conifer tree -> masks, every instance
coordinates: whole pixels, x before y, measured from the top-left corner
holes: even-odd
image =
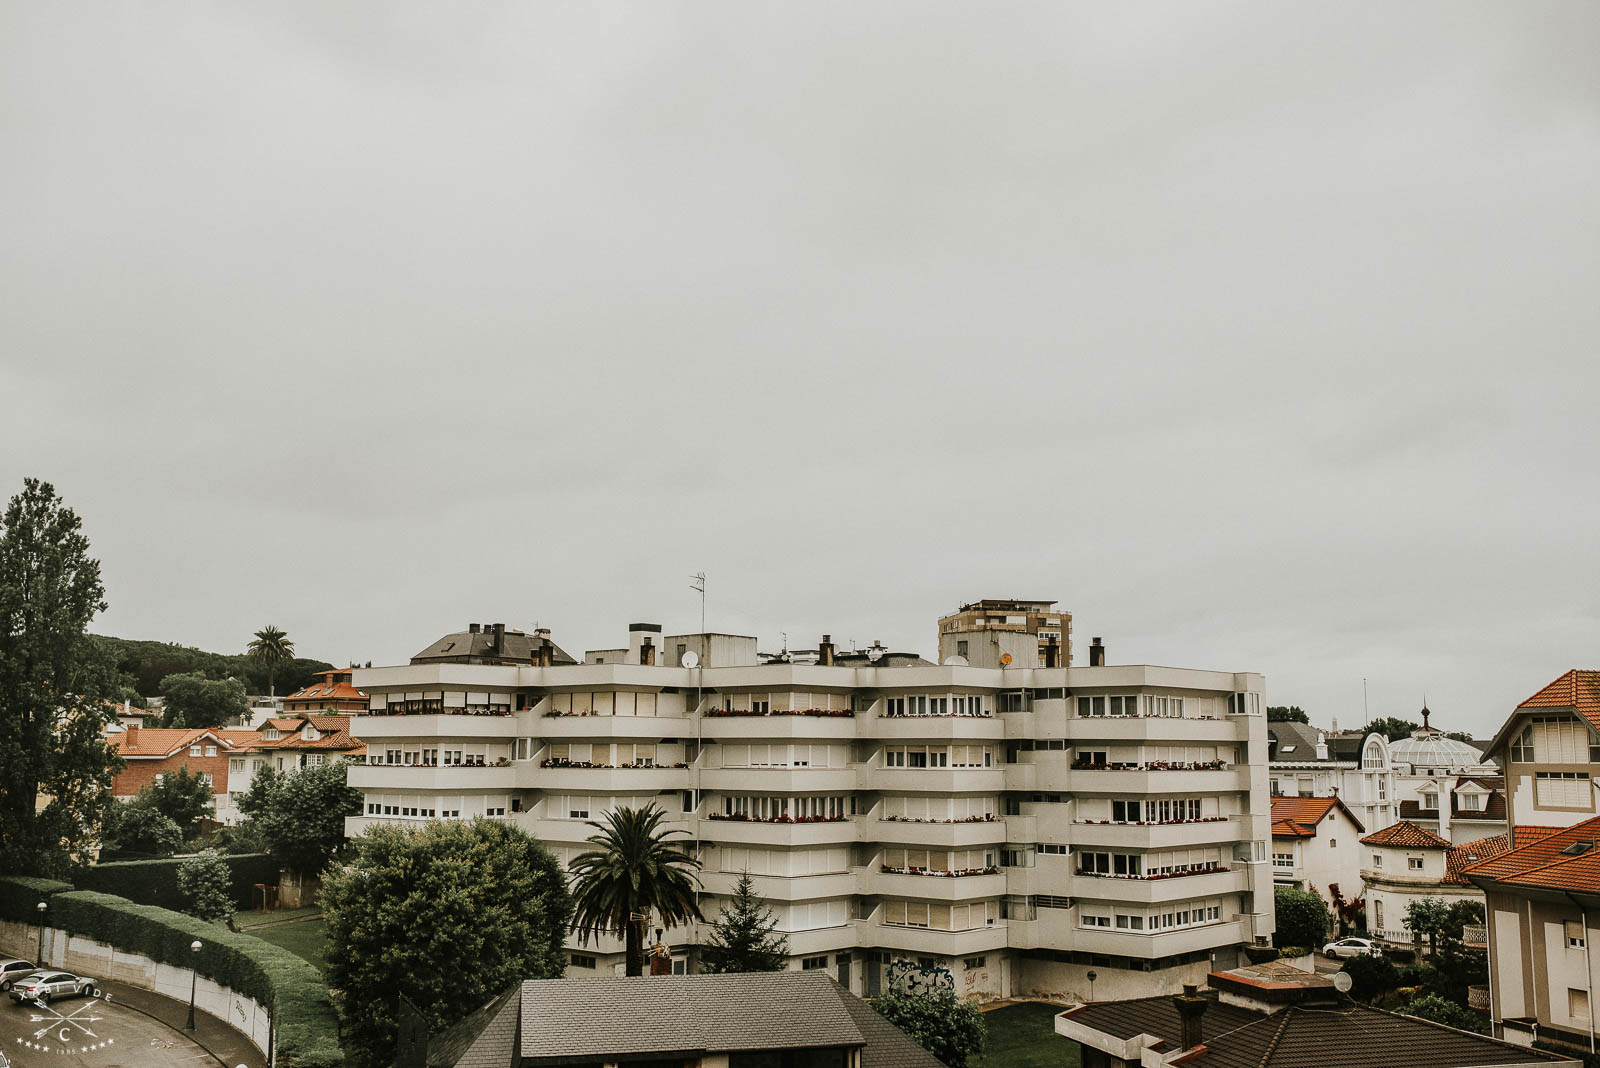
[[[757,895],[750,875],[745,872],[736,886],[734,894],[712,925],[701,958],[704,971],[714,973],[765,972],[783,970],[788,952],[787,936],[774,933],[777,921],[763,899]]]

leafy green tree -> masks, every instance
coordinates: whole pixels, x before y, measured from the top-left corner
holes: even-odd
[[[666,813],[652,803],[640,809],[621,807],[608,814],[606,823],[591,821],[589,825],[601,832],[586,839],[597,848],[578,854],[568,866],[574,877],[575,926],[582,941],[606,931],[625,937],[627,976],[642,976],[644,929],[654,911],[668,927],[703,918],[695,898],[699,860],[667,839],[681,831],[662,831],[659,826]]]
[[[0,518],[0,871],[59,875],[85,858],[79,851],[91,842],[112,801],[110,780],[122,762],[103,735],[103,728],[115,719],[108,699],[119,692],[120,682],[108,658],[99,654],[85,633],[90,620],[106,607],[99,562],[91,558],[79,517],[61,501],[50,484],[29,477]]]
[[[258,832],[271,853],[281,864],[302,875],[313,876],[321,873],[345,839],[345,817],[362,813],[362,793],[347,785],[347,766],[343,760],[302,768],[280,775],[266,768],[257,773],[249,791],[237,803],[254,831]]]
[[[1279,946],[1309,946],[1314,951],[1322,947],[1329,925],[1329,914],[1326,906],[1317,893],[1278,886],[1275,890],[1276,933],[1274,942]]]
[[[1307,713],[1298,706],[1269,706],[1267,710],[1269,723],[1280,722],[1294,722],[1309,725],[1310,721]]]
[[[926,991],[894,990],[870,1001],[873,1008],[950,1068],[967,1068],[972,1059],[982,1052],[987,1035],[986,1026],[975,1003],[957,997],[953,988],[942,986]]]
[[[210,680],[198,672],[168,675],[161,680],[160,689],[165,701],[163,713],[163,726],[171,728],[191,728],[214,727],[236,721],[248,714],[249,706],[244,685],[236,679]]]
[[[248,646],[247,655],[264,667],[267,675],[269,696],[275,696],[274,677],[278,669],[293,661],[295,649],[293,641],[278,627],[269,624],[261,630],[257,631]]]
[[[159,694],[161,680],[171,674],[199,672],[209,679],[237,678],[244,682],[249,693],[264,693],[270,688],[266,665],[245,654],[222,654],[166,642],[126,639],[102,635],[90,635],[92,643],[115,661],[117,669],[137,694],[150,698]],[[275,679],[285,683],[286,690],[294,690],[316,681],[316,673],[329,670],[335,666],[320,660],[297,657],[273,670]]]
[[[1346,959],[1342,970],[1352,977],[1352,995],[1364,1001],[1371,1001],[1395,989],[1399,980],[1398,971],[1395,965],[1387,956],[1366,954]]]
[[[481,818],[470,821],[431,821],[420,828],[375,827],[353,840],[350,861],[325,873],[321,897],[328,928],[328,982],[333,989],[351,1062],[358,1068],[381,1068],[392,1063],[395,1047],[397,997],[404,996],[421,1011],[436,1035],[520,980],[561,977],[568,959],[563,944],[573,908],[558,861],[539,843],[506,821]]]
[[[752,878],[745,871],[737,884],[732,898],[712,924],[701,954],[703,971],[714,973],[769,972],[784,970],[788,953],[788,940],[782,933],[774,934],[777,920],[762,898],[756,894]]]
[[[187,767],[180,767],[173,771],[164,773],[158,781],[146,784],[131,804],[148,804],[177,824],[186,836],[196,830],[195,825],[199,820],[213,815],[215,799],[213,786],[203,773],[191,773]]]
[[[1425,936],[1428,940],[1430,955],[1437,956],[1439,935],[1446,932],[1450,916],[1449,908],[1442,900],[1430,896],[1409,902],[1405,911],[1405,925],[1415,935]]]
[[[1363,736],[1375,733],[1384,735],[1389,741],[1394,741],[1407,738],[1419,728],[1418,723],[1393,717],[1382,717],[1371,721],[1362,730]]]
[[[102,857],[112,855],[144,859],[170,856],[182,847],[184,839],[183,829],[146,799],[137,798],[125,803],[112,803],[103,822],[101,838]]]
[[[1395,1011],[1459,1029],[1489,1035],[1489,1019],[1487,1015],[1470,1009],[1436,994],[1430,994],[1416,999],[1399,1007]]]
[[[228,866],[218,851],[207,849],[185,860],[179,865],[177,873],[177,887],[185,902],[184,911],[201,919],[219,923],[232,915],[234,908],[231,892],[231,875]]]

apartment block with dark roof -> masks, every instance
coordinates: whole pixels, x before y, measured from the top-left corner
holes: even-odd
[[[1600,818],[1595,799],[1600,787],[1600,670],[1570,670],[1518,705],[1491,743],[1490,755],[1499,759],[1506,772],[1508,817],[1512,849],[1462,868],[1462,875],[1486,897],[1490,1009],[1497,1031],[1512,1041],[1530,1043],[1536,1038],[1566,1042],[1580,1050],[1595,1050],[1600,1023],[1595,977],[1600,971],[1600,846]]]

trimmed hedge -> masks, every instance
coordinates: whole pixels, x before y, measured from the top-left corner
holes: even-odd
[[[94,865],[75,871],[72,876],[77,889],[115,894],[135,902],[182,911],[185,901],[177,886],[177,870],[188,856],[149,860],[117,861]],[[269,854],[223,855],[230,870],[230,894],[236,906],[244,910],[253,907],[251,900],[255,883],[278,883],[279,865]]]
[[[338,1037],[338,1026],[325,981],[311,964],[283,949],[249,935],[232,933],[224,927],[156,906],[136,904],[124,898],[98,892],[63,889],[49,897],[51,926],[177,967],[195,967],[200,974],[270,1008],[275,1024],[278,1064],[290,1068],[337,1068],[345,1063]],[[33,912],[43,880],[0,876],[0,914],[10,919],[18,909]],[[198,954],[188,948],[195,939],[203,944]]]
[[[53,895],[74,889],[70,884],[51,879],[23,876],[0,876],[0,919],[33,925],[39,923],[39,916],[36,906],[41,899],[48,901]]]

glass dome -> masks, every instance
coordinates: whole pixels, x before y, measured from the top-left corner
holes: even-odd
[[[1469,744],[1432,730],[1417,731],[1411,737],[1390,743],[1391,763],[1427,767],[1448,768],[1452,770],[1461,770],[1482,764],[1486,759],[1479,750]]]

